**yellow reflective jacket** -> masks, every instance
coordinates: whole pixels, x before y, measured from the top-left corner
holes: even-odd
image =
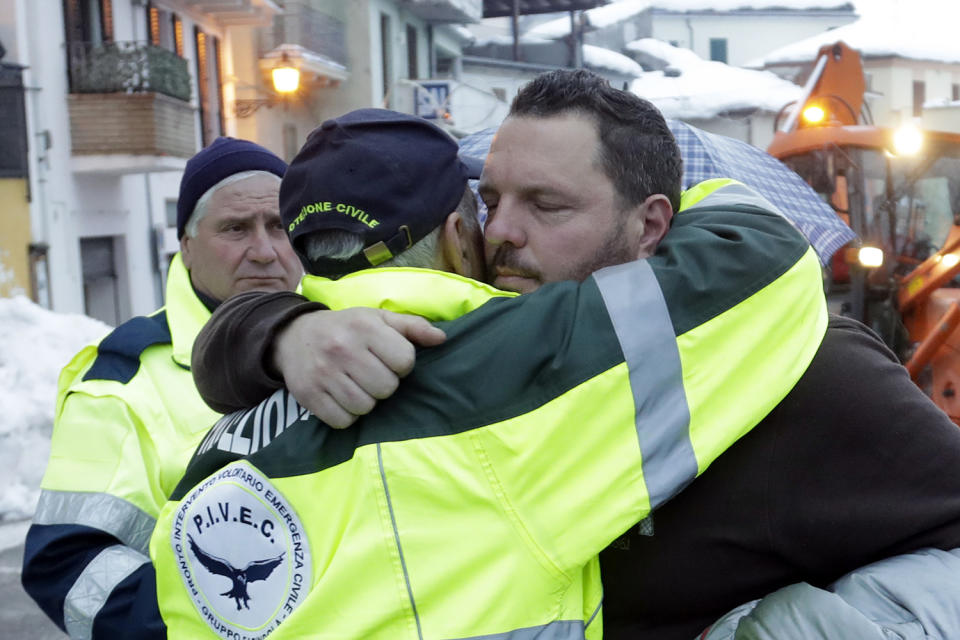
[[[348,430],[332,430],[307,413],[283,390],[254,408],[224,417],[202,442],[181,483],[162,512],[149,547],[157,570],[161,613],[173,638],[274,638],[598,638],[601,632],[598,614],[602,597],[595,554],[688,484],[786,395],[803,373],[819,346],[828,322],[818,260],[803,238],[766,202],[742,185],[721,180],[692,193],[654,257],[599,271],[583,283],[557,283],[518,298],[456,275],[417,269],[366,270],[335,281],[306,277],[303,293],[334,308],[363,305],[417,313],[440,323],[449,336],[442,346],[419,352],[416,367],[394,395]]]
[[[118,327],[98,344],[83,348],[61,372],[49,462],[41,487],[42,493],[27,540],[23,575],[24,586],[52,618],[73,637],[91,638],[95,620],[106,607],[113,616],[134,600],[129,592],[123,594],[124,606],[110,602],[114,589],[138,571],[146,571],[149,592],[144,599],[152,597],[154,579],[146,549],[158,512],[182,476],[185,466],[203,435],[221,415],[207,407],[196,390],[189,367],[193,341],[211,314],[194,292],[186,269],[177,253],[169,268],[165,307],[147,317],[136,317]],[[136,615],[144,625],[142,609]],[[155,606],[152,615],[159,621]],[[138,604],[149,609],[149,602]]]

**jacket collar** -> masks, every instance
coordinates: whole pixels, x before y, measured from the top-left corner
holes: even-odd
[[[405,268],[379,268],[362,270],[335,280],[308,275],[301,282],[302,292],[308,299],[322,302],[333,310],[357,306],[373,307],[404,313],[415,313],[431,321],[445,321],[455,319],[475,309],[495,297],[514,297],[516,293],[504,291],[480,282],[454,274],[434,270],[403,267]]]
[[[212,314],[197,296],[191,284],[189,273],[182,261],[179,251],[173,258],[169,267],[166,288],[166,301],[167,321],[170,329],[174,362],[189,370],[193,344],[200,330]]]

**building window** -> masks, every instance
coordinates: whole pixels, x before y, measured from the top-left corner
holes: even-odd
[[[196,64],[196,78],[198,86],[198,105],[201,124],[201,146],[205,147],[212,141],[206,124],[209,107],[209,84],[207,38],[205,33],[195,26]]]
[[[177,200],[173,199],[166,199],[164,203],[165,209],[165,218],[166,226],[170,228],[176,228],[177,224]]]
[[[710,38],[709,42],[710,50],[710,60],[727,63],[728,59],[727,48],[727,38]]]
[[[220,61],[220,48],[218,38],[203,32],[199,28],[195,28],[196,52],[197,50],[196,62],[202,146],[207,146],[218,136],[223,135],[224,127],[222,107],[222,95]]]
[[[960,101],[960,84],[955,83],[951,85],[951,101]]]
[[[913,81],[913,116],[916,117],[922,116],[923,112],[923,106],[926,100],[925,97],[925,83],[922,81]]]
[[[407,61],[408,69],[408,78],[415,79],[419,77],[418,68],[418,35],[417,28],[407,23],[406,28]]]
[[[380,34],[381,56],[382,76],[383,98],[383,107],[389,108],[389,91],[391,84],[391,59],[391,20],[389,15],[382,13],[380,15]]]
[[[184,55],[184,45],[183,24],[181,19],[175,14],[171,14],[171,19],[173,28],[174,38],[175,53],[182,58]]]
[[[435,77],[443,78],[453,76],[455,69],[455,58],[447,55],[439,50],[438,49],[436,59],[436,70]]]
[[[148,29],[150,37],[150,41],[153,46],[161,46],[160,19],[160,10],[148,4],[147,11]]]
[[[116,327],[120,322],[120,297],[117,272],[115,265],[115,243],[113,237],[80,238],[80,251],[84,299],[84,314]]]
[[[147,7],[147,21],[150,43],[154,45],[175,53],[183,58],[183,40],[182,23],[179,18],[174,12],[158,8],[151,3]]]
[[[216,105],[217,117],[219,128],[217,135],[221,136],[225,134],[226,129],[225,116],[223,106],[225,101],[223,91],[223,53],[221,43],[218,37],[211,36],[214,56],[212,73],[213,77],[213,88],[215,92],[217,101]]]
[[[113,14],[111,0],[63,0],[63,10],[66,46],[68,79],[72,92],[74,79],[72,71],[94,50],[113,42]]]
[[[113,40],[113,14],[111,0],[63,0],[64,19],[67,42],[82,42],[100,45]]]
[[[16,65],[0,66],[0,115],[0,148],[0,178],[23,178],[28,176],[28,149],[27,126],[25,111],[25,90],[22,77],[22,70]]]

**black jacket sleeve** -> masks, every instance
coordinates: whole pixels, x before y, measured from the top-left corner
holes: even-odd
[[[228,413],[255,405],[284,385],[282,378],[269,368],[267,355],[278,332],[297,316],[310,311],[327,309],[323,304],[308,301],[305,297],[293,292],[249,292],[233,296],[219,306],[199,334],[193,347],[191,362],[194,380],[202,398],[213,409],[221,413]]]
[[[814,360],[796,386],[766,418],[716,460],[695,482],[654,513],[646,529],[634,527],[601,554],[604,589],[604,636],[611,639],[643,637],[658,640],[684,640],[695,636],[730,609],[799,581],[822,589],[848,572],[878,560],[928,547],[945,550],[960,547],[960,429],[914,384],[896,358],[870,330],[851,319],[834,316]]]
[[[829,580],[858,566],[924,547],[950,549],[960,545],[960,429],[914,384],[896,358],[872,332],[848,318],[834,318],[829,339],[819,353],[814,376],[806,376],[770,417],[773,421],[800,423],[802,428],[778,429],[769,478],[768,502],[771,543],[776,550],[797,563],[808,576]]]

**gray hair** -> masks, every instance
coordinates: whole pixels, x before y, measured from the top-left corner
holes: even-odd
[[[348,260],[365,249],[363,238],[356,233],[338,230],[308,233],[303,240],[304,251],[311,262],[321,259]],[[375,267],[401,267],[434,268],[440,263],[439,248],[441,231],[443,224],[441,224],[405,251],[378,265]],[[471,189],[467,187],[456,209],[467,228],[480,230],[477,216],[477,200]],[[327,274],[315,273],[322,276]]]
[[[191,238],[196,238],[199,223],[206,216],[209,202],[215,192],[225,187],[245,179],[261,176],[269,176],[275,178],[279,183],[282,179],[272,172],[261,170],[247,170],[228,176],[221,180],[211,187],[198,199],[193,211],[189,217],[184,229],[184,235]]]

